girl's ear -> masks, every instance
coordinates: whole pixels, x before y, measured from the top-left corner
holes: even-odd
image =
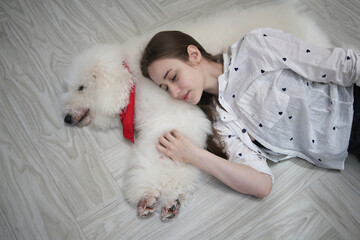
[[[201,53],[197,47],[193,45],[189,45],[187,48],[187,50],[189,57],[189,61],[193,63],[197,63],[196,64],[200,63],[202,57]]]

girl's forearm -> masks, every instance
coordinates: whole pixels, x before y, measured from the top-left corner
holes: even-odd
[[[272,180],[270,176],[266,174],[258,172],[258,171],[246,165],[242,164],[235,163],[219,157],[203,149],[199,150],[197,156],[190,162],[195,166],[212,175],[231,188],[241,193],[252,195],[258,197],[265,197],[269,195],[271,191],[272,187]]]

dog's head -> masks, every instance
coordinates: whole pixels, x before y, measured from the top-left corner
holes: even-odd
[[[67,124],[82,127],[89,125],[95,128],[103,129],[120,126],[120,119],[119,115],[124,108],[128,105],[130,92],[133,82],[132,75],[123,64],[122,52],[119,45],[98,45],[84,51],[74,60],[69,73],[69,78],[70,86],[67,95],[65,96],[64,113],[64,122]]]

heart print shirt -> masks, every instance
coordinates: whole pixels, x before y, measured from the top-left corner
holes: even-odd
[[[273,176],[266,162],[267,158],[275,162],[296,157],[304,159],[320,167],[334,169],[344,169],[344,162],[348,154],[347,149],[349,141],[353,116],[353,84],[360,85],[360,57],[352,50],[346,50],[339,48],[323,48],[312,45],[298,39],[292,35],[276,29],[263,28],[254,30],[246,34],[242,39],[231,46],[228,53],[224,54],[224,72],[219,78],[219,92],[218,99],[221,107],[217,106],[218,118],[214,126],[222,135],[230,161],[246,164],[259,171]],[[249,135],[256,139],[260,144],[254,144]]]

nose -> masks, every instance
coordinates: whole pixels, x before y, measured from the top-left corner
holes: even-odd
[[[73,122],[72,116],[68,114],[67,114],[64,119],[64,122],[68,124],[72,124]]]
[[[179,96],[180,90],[177,86],[173,85],[172,86],[168,86],[169,88],[170,93],[173,98],[178,98]]]

